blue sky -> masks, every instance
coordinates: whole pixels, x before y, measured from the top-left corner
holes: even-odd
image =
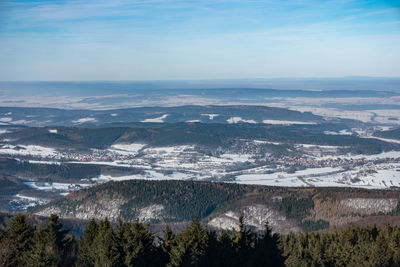
[[[206,0],[200,1],[157,0],[141,1],[110,0],[100,1],[93,0],[79,1],[13,1],[1,0],[0,8],[0,80],[134,80],[250,78],[305,77],[380,76],[400,76],[400,1],[360,1],[342,0],[322,1],[304,0],[282,1],[269,0],[265,1]]]

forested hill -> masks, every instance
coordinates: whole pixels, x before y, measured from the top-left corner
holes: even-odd
[[[379,216],[394,216],[399,214],[400,190],[371,190],[347,188],[286,188],[236,184],[184,181],[154,181],[132,180],[120,182],[113,182],[97,186],[72,193],[67,196],[42,206],[34,208],[31,212],[38,215],[48,216],[54,213],[64,218],[90,219],[94,218],[101,219],[108,218],[112,221],[116,221],[118,217],[131,221],[137,219],[156,223],[163,222],[188,222],[196,215],[211,227],[219,229],[228,229],[237,224],[239,216],[243,214],[249,224],[260,230],[267,220],[276,231],[286,233],[293,231],[307,230],[311,231],[331,227],[337,227],[360,221],[367,225],[369,218],[372,222]]]
[[[396,128],[398,129],[394,129],[385,131],[380,131],[375,133],[375,135],[381,137],[385,138],[394,139],[400,140],[400,128]]]
[[[72,149],[70,148],[86,149],[90,148],[103,149],[117,143],[140,143],[152,146],[166,146],[188,144],[212,146],[230,146],[233,139],[258,139],[288,144],[305,144],[326,145],[348,147],[351,152],[369,154],[392,150],[400,150],[400,145],[389,143],[374,139],[362,138],[350,135],[329,135],[324,131],[344,129],[342,124],[300,125],[285,126],[279,125],[253,124],[174,123],[172,124],[134,124],[130,126],[108,126],[92,128],[60,127],[35,127],[23,128],[1,135],[7,140],[11,140],[10,143],[17,145],[29,144],[50,147]]]
[[[143,122],[147,123],[156,122],[164,122],[171,123],[193,121],[208,123],[233,123],[237,121],[248,121],[254,123],[263,123],[263,120],[280,120],[319,123],[325,120],[321,117],[308,112],[300,112],[282,108],[251,105],[237,105],[231,106],[227,105],[219,106],[213,105],[199,106],[191,105],[189,106],[165,107],[143,107],[123,109],[103,110],[71,110],[48,108],[1,107],[0,108],[0,114],[7,116],[3,121],[7,124],[11,125],[20,124],[27,126],[47,126],[54,125],[65,126],[98,125],[107,123],[124,122]]]

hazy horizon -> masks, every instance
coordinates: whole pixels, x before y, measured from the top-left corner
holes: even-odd
[[[282,1],[238,1],[234,0],[212,1],[103,1],[44,1],[1,1],[0,9],[0,80],[30,81],[35,80],[85,81],[96,80],[188,80],[211,79],[242,79],[246,77],[270,78],[299,77],[340,77],[357,76],[400,77],[400,5],[398,1]]]

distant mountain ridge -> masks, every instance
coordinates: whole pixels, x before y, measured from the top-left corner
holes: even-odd
[[[334,135],[324,134],[328,130],[337,130],[342,128],[343,124],[295,125],[287,126],[263,124],[246,124],[194,123],[133,123],[125,125],[114,124],[97,127],[25,127],[0,135],[10,143],[16,145],[40,145],[48,147],[67,149],[106,149],[115,144],[121,143],[126,144],[139,143],[151,146],[196,145],[211,147],[219,146],[230,147],[233,141],[239,139],[259,139],[288,144],[300,143],[339,146],[351,148],[357,153],[362,152],[368,154],[398,149],[400,145],[387,143],[380,140],[363,138],[351,135]]]
[[[325,120],[321,117],[308,112],[302,112],[281,108],[251,105],[219,106],[214,105],[198,106],[190,105],[188,106],[166,107],[145,107],[121,109],[103,110],[73,110],[46,108],[0,107],[0,124],[5,125],[48,126],[54,125],[63,126],[98,125],[100,124],[122,122],[138,122],[159,123],[164,122],[168,123],[185,122],[220,123],[236,123],[240,122],[249,123],[260,123],[274,121],[279,124],[280,120],[290,124],[291,120],[295,123],[320,123]]]

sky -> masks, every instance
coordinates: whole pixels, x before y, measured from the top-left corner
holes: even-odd
[[[0,0],[0,81],[24,81],[45,80],[49,81],[102,80],[166,80],[313,77],[375,76],[382,77],[400,77],[400,1],[304,0],[277,1],[197,0],[190,1],[170,0],[127,0],[17,1]]]

